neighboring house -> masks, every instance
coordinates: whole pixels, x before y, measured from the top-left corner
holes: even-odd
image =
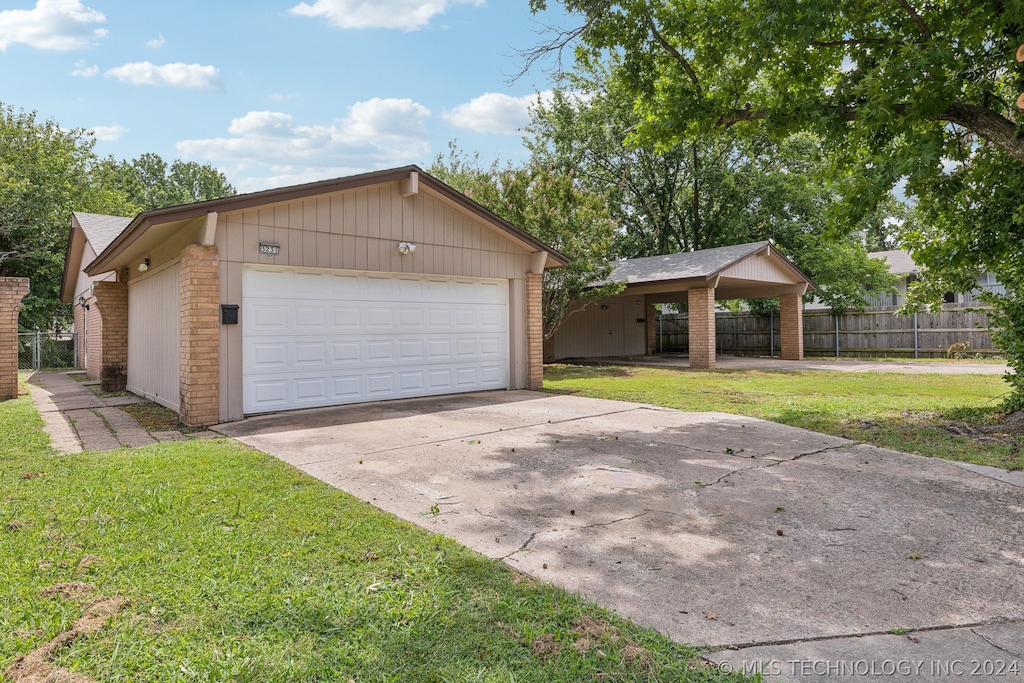
[[[895,293],[880,294],[867,292],[866,297],[869,307],[902,306],[905,302],[909,283],[916,279],[921,269],[914,261],[910,253],[902,249],[868,253],[870,257],[883,260],[888,264],[890,273],[900,278]],[[1002,293],[1003,287],[991,272],[982,272],[977,279],[977,288],[967,292],[947,292],[944,297],[944,304],[968,304],[978,301],[978,295],[982,289]]]
[[[607,357],[652,354],[656,348],[656,316],[654,305],[686,302],[688,307],[690,367],[712,369],[715,365],[715,300],[773,297],[780,298],[782,358],[796,361],[803,358],[803,332],[802,295],[815,285],[768,241],[705,250],[617,261],[608,280],[626,282],[623,294],[594,302],[565,320],[547,344],[546,356],[551,359]]]
[[[91,377],[97,378],[101,375],[100,358],[100,348],[102,336],[102,321],[95,305],[94,286],[96,282],[116,280],[114,273],[105,273],[93,278],[83,273],[82,268],[96,258],[127,226],[132,221],[127,218],[76,212],[73,216],[68,248],[64,266],[64,280],[66,290],[61,298],[66,302],[74,302],[74,323],[76,351],[80,366],[85,368]]]
[[[568,263],[564,256],[414,166],[144,212],[133,219],[77,217],[68,246],[62,297],[89,326],[89,372],[108,389],[125,388],[178,411],[186,425],[205,425],[273,411],[488,389],[539,388],[542,380],[542,272]]]

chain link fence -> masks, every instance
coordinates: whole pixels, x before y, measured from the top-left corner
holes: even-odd
[[[19,370],[68,369],[78,369],[77,346],[74,333],[46,333],[38,332],[19,333],[18,348]]]

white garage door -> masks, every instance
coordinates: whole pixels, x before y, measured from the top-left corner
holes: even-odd
[[[244,269],[241,319],[243,339],[243,406],[245,414],[509,387],[508,281],[374,273],[256,268]]]

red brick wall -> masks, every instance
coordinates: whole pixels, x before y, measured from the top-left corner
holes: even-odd
[[[22,300],[29,290],[29,282],[28,278],[0,277],[0,401],[16,398],[18,394],[18,317],[22,304]]]
[[[128,290],[126,282],[103,281],[94,284],[94,303],[91,304],[89,314],[89,352],[90,376],[97,372],[103,392],[125,391],[127,380],[128,331]]]
[[[180,268],[181,298],[180,378],[180,412],[182,423],[191,427],[211,425],[219,422],[219,290],[219,264],[216,246],[189,245],[182,253]]]
[[[715,290],[711,288],[700,288],[688,290],[689,326],[689,367],[696,369],[714,369],[716,357],[715,300]]]
[[[785,360],[802,360],[804,339],[803,330],[803,309],[802,296],[793,294],[780,296],[781,358]]]

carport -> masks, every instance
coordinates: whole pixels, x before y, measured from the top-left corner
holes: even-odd
[[[656,303],[687,303],[689,312],[689,367],[700,369],[714,369],[716,357],[715,302],[720,300],[779,297],[781,312],[781,357],[785,360],[803,360],[803,295],[815,285],[768,241],[696,251],[617,261],[608,280],[624,282],[626,286],[622,294],[592,303],[566,320],[549,343],[546,356],[549,360],[654,354],[656,347]]]

